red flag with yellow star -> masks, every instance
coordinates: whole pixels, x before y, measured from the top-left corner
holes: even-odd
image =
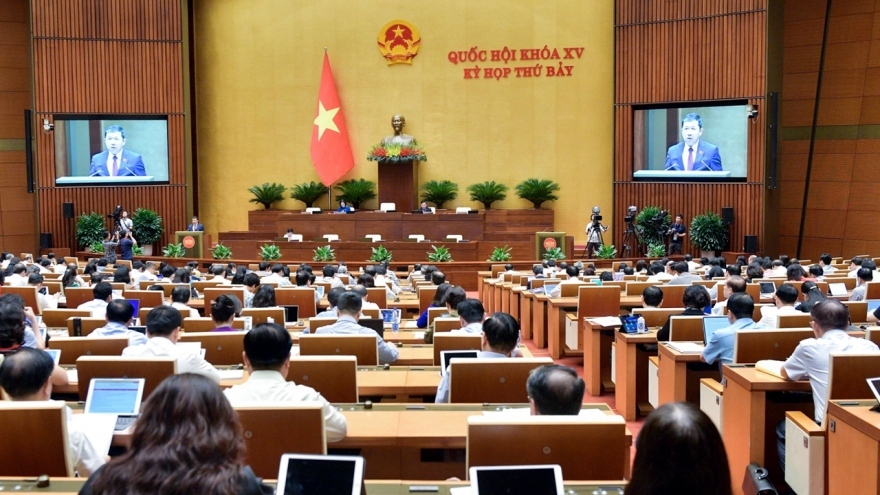
[[[328,56],[325,51],[318,101],[318,106],[314,123],[310,149],[313,164],[323,184],[329,186],[338,180],[355,166],[348,134],[336,87],[333,78]]]

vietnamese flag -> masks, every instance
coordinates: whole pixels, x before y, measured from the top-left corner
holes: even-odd
[[[310,151],[313,164],[323,184],[329,186],[338,180],[354,167],[354,161],[348,134],[336,87],[333,78],[328,56],[325,50],[323,62],[323,67],[319,93],[317,113],[314,123]]]

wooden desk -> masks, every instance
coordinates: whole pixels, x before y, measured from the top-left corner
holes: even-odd
[[[589,318],[585,318],[582,329],[584,346],[584,377],[588,392],[593,396],[601,396],[603,391],[610,392],[615,390],[615,386],[611,381],[611,345],[614,340],[614,335],[619,325],[612,327],[603,327],[589,321]]]
[[[532,330],[532,302],[535,296],[527,288],[519,293],[520,301],[520,323],[523,340],[524,339],[534,340],[534,336]]]
[[[485,307],[489,300],[488,285],[487,280],[491,279],[492,275],[492,271],[477,271],[477,288],[478,298],[482,301],[484,305],[484,309],[489,309]]]
[[[578,302],[578,297],[552,298],[545,296],[546,300],[548,347],[550,355],[553,359],[558,359],[565,355],[583,355],[583,350],[571,349],[566,349],[564,343],[565,337],[566,313],[573,311],[577,312]]]
[[[874,400],[866,401],[830,401],[826,412],[827,436],[827,461],[828,493],[880,494],[880,474],[877,469],[880,464],[880,413],[869,410],[878,403]]]
[[[539,348],[546,348],[548,331],[547,324],[547,300],[550,298],[545,294],[533,294],[532,301],[532,333],[534,344]]]
[[[500,290],[501,307],[501,311],[510,314],[510,303],[511,291],[514,286],[513,282],[502,282],[498,287]]]
[[[695,353],[681,353],[669,347],[664,343],[659,343],[658,348],[659,365],[658,374],[658,404],[662,405],[671,402],[687,401],[699,405],[699,381],[703,378],[720,379],[720,374],[717,364],[709,365],[700,361],[701,354]]]
[[[808,392],[812,390],[808,381],[788,381],[756,371],[753,366],[741,365],[724,365],[723,374],[726,379],[723,404],[723,437],[730,467],[731,479],[741,479],[749,462],[756,462],[770,471],[771,479],[775,486],[782,487],[784,483],[780,472],[776,447],[775,427],[783,419],[786,411],[799,410],[813,418],[813,400],[806,394],[806,402],[784,401],[784,397],[776,393],[793,391]],[[742,494],[741,483],[734,483],[734,494]]]
[[[648,358],[657,355],[657,351],[647,351],[638,345],[657,344],[656,331],[643,334],[629,334],[621,332],[615,332],[615,353],[616,358],[615,383],[615,400],[616,408],[627,421],[634,421],[638,414],[639,404],[648,403]]]
[[[520,285],[512,287],[510,295],[510,313],[517,321],[521,321],[521,311],[520,309],[521,297],[520,295],[522,291],[526,290],[525,286]]]

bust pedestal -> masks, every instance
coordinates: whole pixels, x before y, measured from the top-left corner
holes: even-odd
[[[415,209],[418,204],[418,160],[403,160],[395,162],[381,159],[378,163],[378,194],[380,204],[389,202],[395,203],[397,212],[409,212]]]

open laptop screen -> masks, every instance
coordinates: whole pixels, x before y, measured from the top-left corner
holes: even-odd
[[[102,379],[98,378],[91,381],[85,409],[85,413],[106,413],[132,415],[138,414],[143,393],[145,379]]]
[[[445,376],[451,360],[453,358],[478,358],[478,350],[451,350],[449,351],[440,351],[441,363],[441,376]]]
[[[516,466],[494,467],[470,467],[471,488],[474,495],[563,495],[563,487],[560,466],[545,465],[547,466]]]
[[[298,305],[284,305],[280,306],[285,309],[285,322],[290,323],[297,322],[299,314],[299,309]]]
[[[378,335],[384,339],[384,320],[381,318],[363,318],[358,320],[358,324],[364,327],[374,330]]]
[[[703,324],[704,344],[708,344],[708,343],[712,336],[717,330],[730,326],[730,322],[726,316],[708,316],[703,318]]]
[[[544,286],[544,293],[548,295],[552,294],[550,293],[560,284],[553,284],[545,283]]]
[[[880,299],[868,299],[867,301],[866,299],[867,306],[867,310],[868,314],[870,314],[874,312],[879,306],[880,308]]]
[[[139,314],[139,299],[124,299],[127,301],[132,305],[134,310],[133,315],[134,318],[137,318]]]
[[[362,485],[363,469],[363,458],[358,456],[335,456],[295,455],[287,454],[282,456],[278,480],[277,495],[360,495]]]

